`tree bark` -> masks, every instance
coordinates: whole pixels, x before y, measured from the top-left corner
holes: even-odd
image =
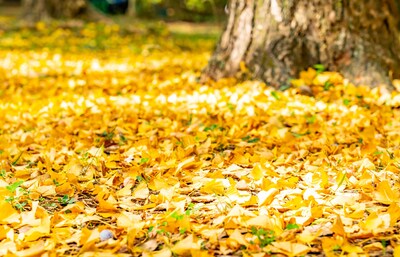
[[[390,85],[392,77],[399,77],[400,67],[400,49],[399,32],[397,26],[399,20],[394,0],[299,0],[295,1],[279,0],[231,0],[228,7],[229,15],[226,28],[214,53],[203,75],[216,79],[235,75],[239,70],[242,61],[251,72],[254,78],[262,79],[269,84],[277,87],[288,83],[288,79],[297,77],[299,72],[317,64],[322,64],[329,70],[340,72],[354,83],[376,86],[382,83]]]
[[[22,16],[24,20],[35,22],[36,21],[49,19],[50,15],[49,17],[46,7],[46,1],[44,0],[23,0],[22,3]]]
[[[86,8],[86,4],[85,0],[30,0],[22,0],[22,15],[25,20],[33,22],[54,18],[58,19],[63,18],[69,19],[70,18],[74,18],[78,16],[84,12]]]

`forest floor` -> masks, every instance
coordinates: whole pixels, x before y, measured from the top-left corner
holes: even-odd
[[[199,83],[198,78],[209,57],[217,38],[216,34],[171,33],[161,24],[148,24],[127,29],[111,24],[88,23],[77,26],[38,23],[34,27],[0,31],[0,256],[95,256],[212,256],[371,256],[400,256],[399,226],[400,214],[400,93],[365,87],[356,87],[336,73],[328,72],[320,65],[301,73],[288,89],[280,92],[260,82],[229,79]],[[313,91],[313,97],[301,95],[299,88],[306,86]],[[0,25],[9,22],[8,18],[0,18]]]

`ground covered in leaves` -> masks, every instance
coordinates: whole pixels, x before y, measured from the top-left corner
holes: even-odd
[[[126,31],[114,25],[88,24],[73,26],[47,25],[39,23],[34,28],[0,32],[0,256],[53,256],[57,255],[114,256],[303,256],[311,255],[342,256],[400,256],[399,240],[400,94],[379,89],[357,88],[335,73],[324,72],[321,65],[300,74],[300,78],[292,81],[293,87],[280,92],[259,82],[230,80],[202,84],[197,81],[215,42],[214,37],[172,35],[156,26],[147,31]],[[313,97],[300,94],[305,87]]]

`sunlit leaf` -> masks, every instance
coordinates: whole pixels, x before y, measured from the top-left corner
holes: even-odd
[[[399,193],[398,191],[394,191],[387,180],[384,180],[378,184],[377,189],[374,193],[375,199],[380,202],[384,204],[389,204],[393,203],[398,202],[399,197]]]

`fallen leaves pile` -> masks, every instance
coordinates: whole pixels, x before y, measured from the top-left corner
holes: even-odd
[[[280,92],[259,82],[229,79],[201,84],[197,79],[208,58],[214,41],[193,42],[194,48],[183,47],[169,35],[136,44],[137,37],[121,34],[117,26],[89,24],[75,31],[68,29],[49,30],[44,24],[38,24],[36,31],[0,32],[0,84],[0,256],[53,256],[58,255],[105,256],[226,256],[297,256],[323,253],[327,256],[400,255],[399,227],[400,213],[399,191],[400,153],[400,93],[390,93],[380,88],[355,87],[336,73],[324,72],[321,66],[302,72],[289,89]],[[312,90],[314,97],[299,94],[300,88],[305,86]]]

